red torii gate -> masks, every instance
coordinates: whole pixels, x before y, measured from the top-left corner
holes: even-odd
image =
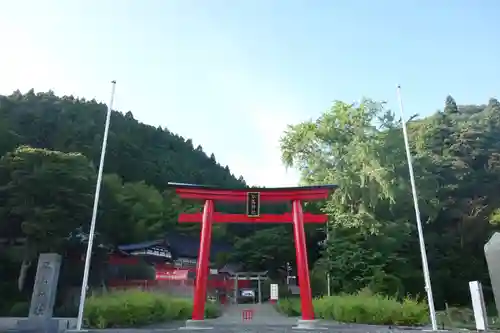
[[[199,185],[175,183],[168,183],[182,199],[205,200],[203,213],[180,213],[179,218],[180,223],[202,223],[201,230],[200,245],[196,270],[196,280],[192,314],[192,321],[200,321],[204,320],[209,259],[212,229],[212,223],[293,223],[297,265],[297,271],[300,284],[300,289],[302,320],[309,321],[314,319],[307,255],[306,240],[304,229],[304,223],[327,223],[327,217],[324,213],[320,215],[307,213],[303,213],[302,202],[327,199],[330,193],[338,187],[334,185],[327,185],[300,187],[276,188],[252,188],[228,189]],[[214,201],[235,202],[246,202],[247,214],[227,214],[214,211]],[[260,214],[261,202],[292,202],[292,213],[278,214]]]

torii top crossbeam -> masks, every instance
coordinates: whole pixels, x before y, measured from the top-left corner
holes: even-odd
[[[326,185],[295,187],[267,188],[223,188],[211,186],[176,183],[168,183],[169,186],[174,188],[179,197],[183,199],[202,200],[210,200],[224,202],[247,202],[247,214],[232,214],[217,212],[213,212],[213,223],[291,223],[293,217],[291,213],[279,214],[260,214],[260,202],[289,202],[297,200],[302,201],[314,201],[327,199],[328,195],[338,187],[335,185]],[[181,213],[179,216],[179,223],[199,223],[202,219],[202,212],[197,213]],[[327,216],[323,214],[319,214],[303,213],[304,223],[311,223],[324,224],[327,220]]]
[[[247,200],[247,193],[255,192],[260,193],[260,197],[261,201],[270,202],[280,202],[297,200],[306,201],[310,201],[326,199],[330,193],[336,189],[338,185],[323,185],[313,186],[291,187],[269,188],[262,187],[260,188],[223,188],[210,186],[178,183],[168,182],[169,186],[175,188],[176,192],[181,198],[188,199],[208,200],[232,202],[243,202]]]

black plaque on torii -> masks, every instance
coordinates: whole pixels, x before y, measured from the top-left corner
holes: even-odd
[[[248,192],[247,194],[246,207],[246,212],[248,217],[259,217],[260,215],[260,192]]]

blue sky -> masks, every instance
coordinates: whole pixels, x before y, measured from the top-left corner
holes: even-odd
[[[500,3],[496,0],[399,0],[308,0],[50,0],[40,1],[19,0],[0,2],[0,95],[19,89],[24,92],[33,87],[37,91],[53,90],[58,94],[73,94],[108,102],[111,79],[117,80],[116,109],[123,111],[131,110],[136,118],[149,124],[164,126],[203,146],[205,152],[214,154],[222,164],[227,164],[236,175],[243,175],[249,183],[268,186],[293,185],[299,180],[295,172],[285,170],[280,161],[278,140],[286,125],[317,116],[335,100],[354,101],[364,96],[387,101],[392,108],[397,107],[395,87],[401,82],[407,114],[428,114],[442,107],[447,94],[453,95],[459,104],[486,103],[489,97],[498,96],[500,89],[500,22],[498,18]],[[249,156],[250,145],[255,152]]]

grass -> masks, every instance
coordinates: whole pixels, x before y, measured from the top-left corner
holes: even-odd
[[[321,319],[332,320],[345,323],[356,323],[386,325],[407,325],[411,326],[424,325],[428,323],[428,312],[426,304],[411,298],[406,298],[401,300],[364,291],[357,294],[348,294],[317,298],[313,302],[314,309],[316,317]],[[296,316],[300,315],[300,303],[298,299],[281,299],[278,304],[278,310],[283,313],[289,316]]]
[[[374,294],[365,291],[354,295],[340,295],[317,298],[313,302],[316,317],[324,319],[347,323],[355,323],[389,325],[407,325],[411,326],[426,325],[430,323],[428,308],[425,304],[410,298],[400,301],[393,298]],[[437,312],[438,329],[457,329],[476,330],[473,310],[465,307],[449,307],[445,310]],[[296,298],[285,298],[280,300],[277,306],[278,311],[292,317],[300,316],[300,300]],[[488,317],[488,330],[500,331],[500,319],[496,314]]]
[[[459,307],[447,307],[446,310],[437,312],[437,319],[438,325],[440,329],[467,329],[474,330],[476,329],[474,315],[473,310],[469,308]],[[488,325],[490,330],[500,330],[500,318],[494,315],[488,317]]]
[[[86,327],[99,329],[110,328],[138,327],[152,324],[178,320],[185,320],[191,318],[192,302],[186,299],[175,298],[162,294],[158,294],[140,291],[123,291],[90,297],[86,302],[84,319]],[[214,304],[206,303],[205,318],[214,318],[220,316],[220,309]]]

